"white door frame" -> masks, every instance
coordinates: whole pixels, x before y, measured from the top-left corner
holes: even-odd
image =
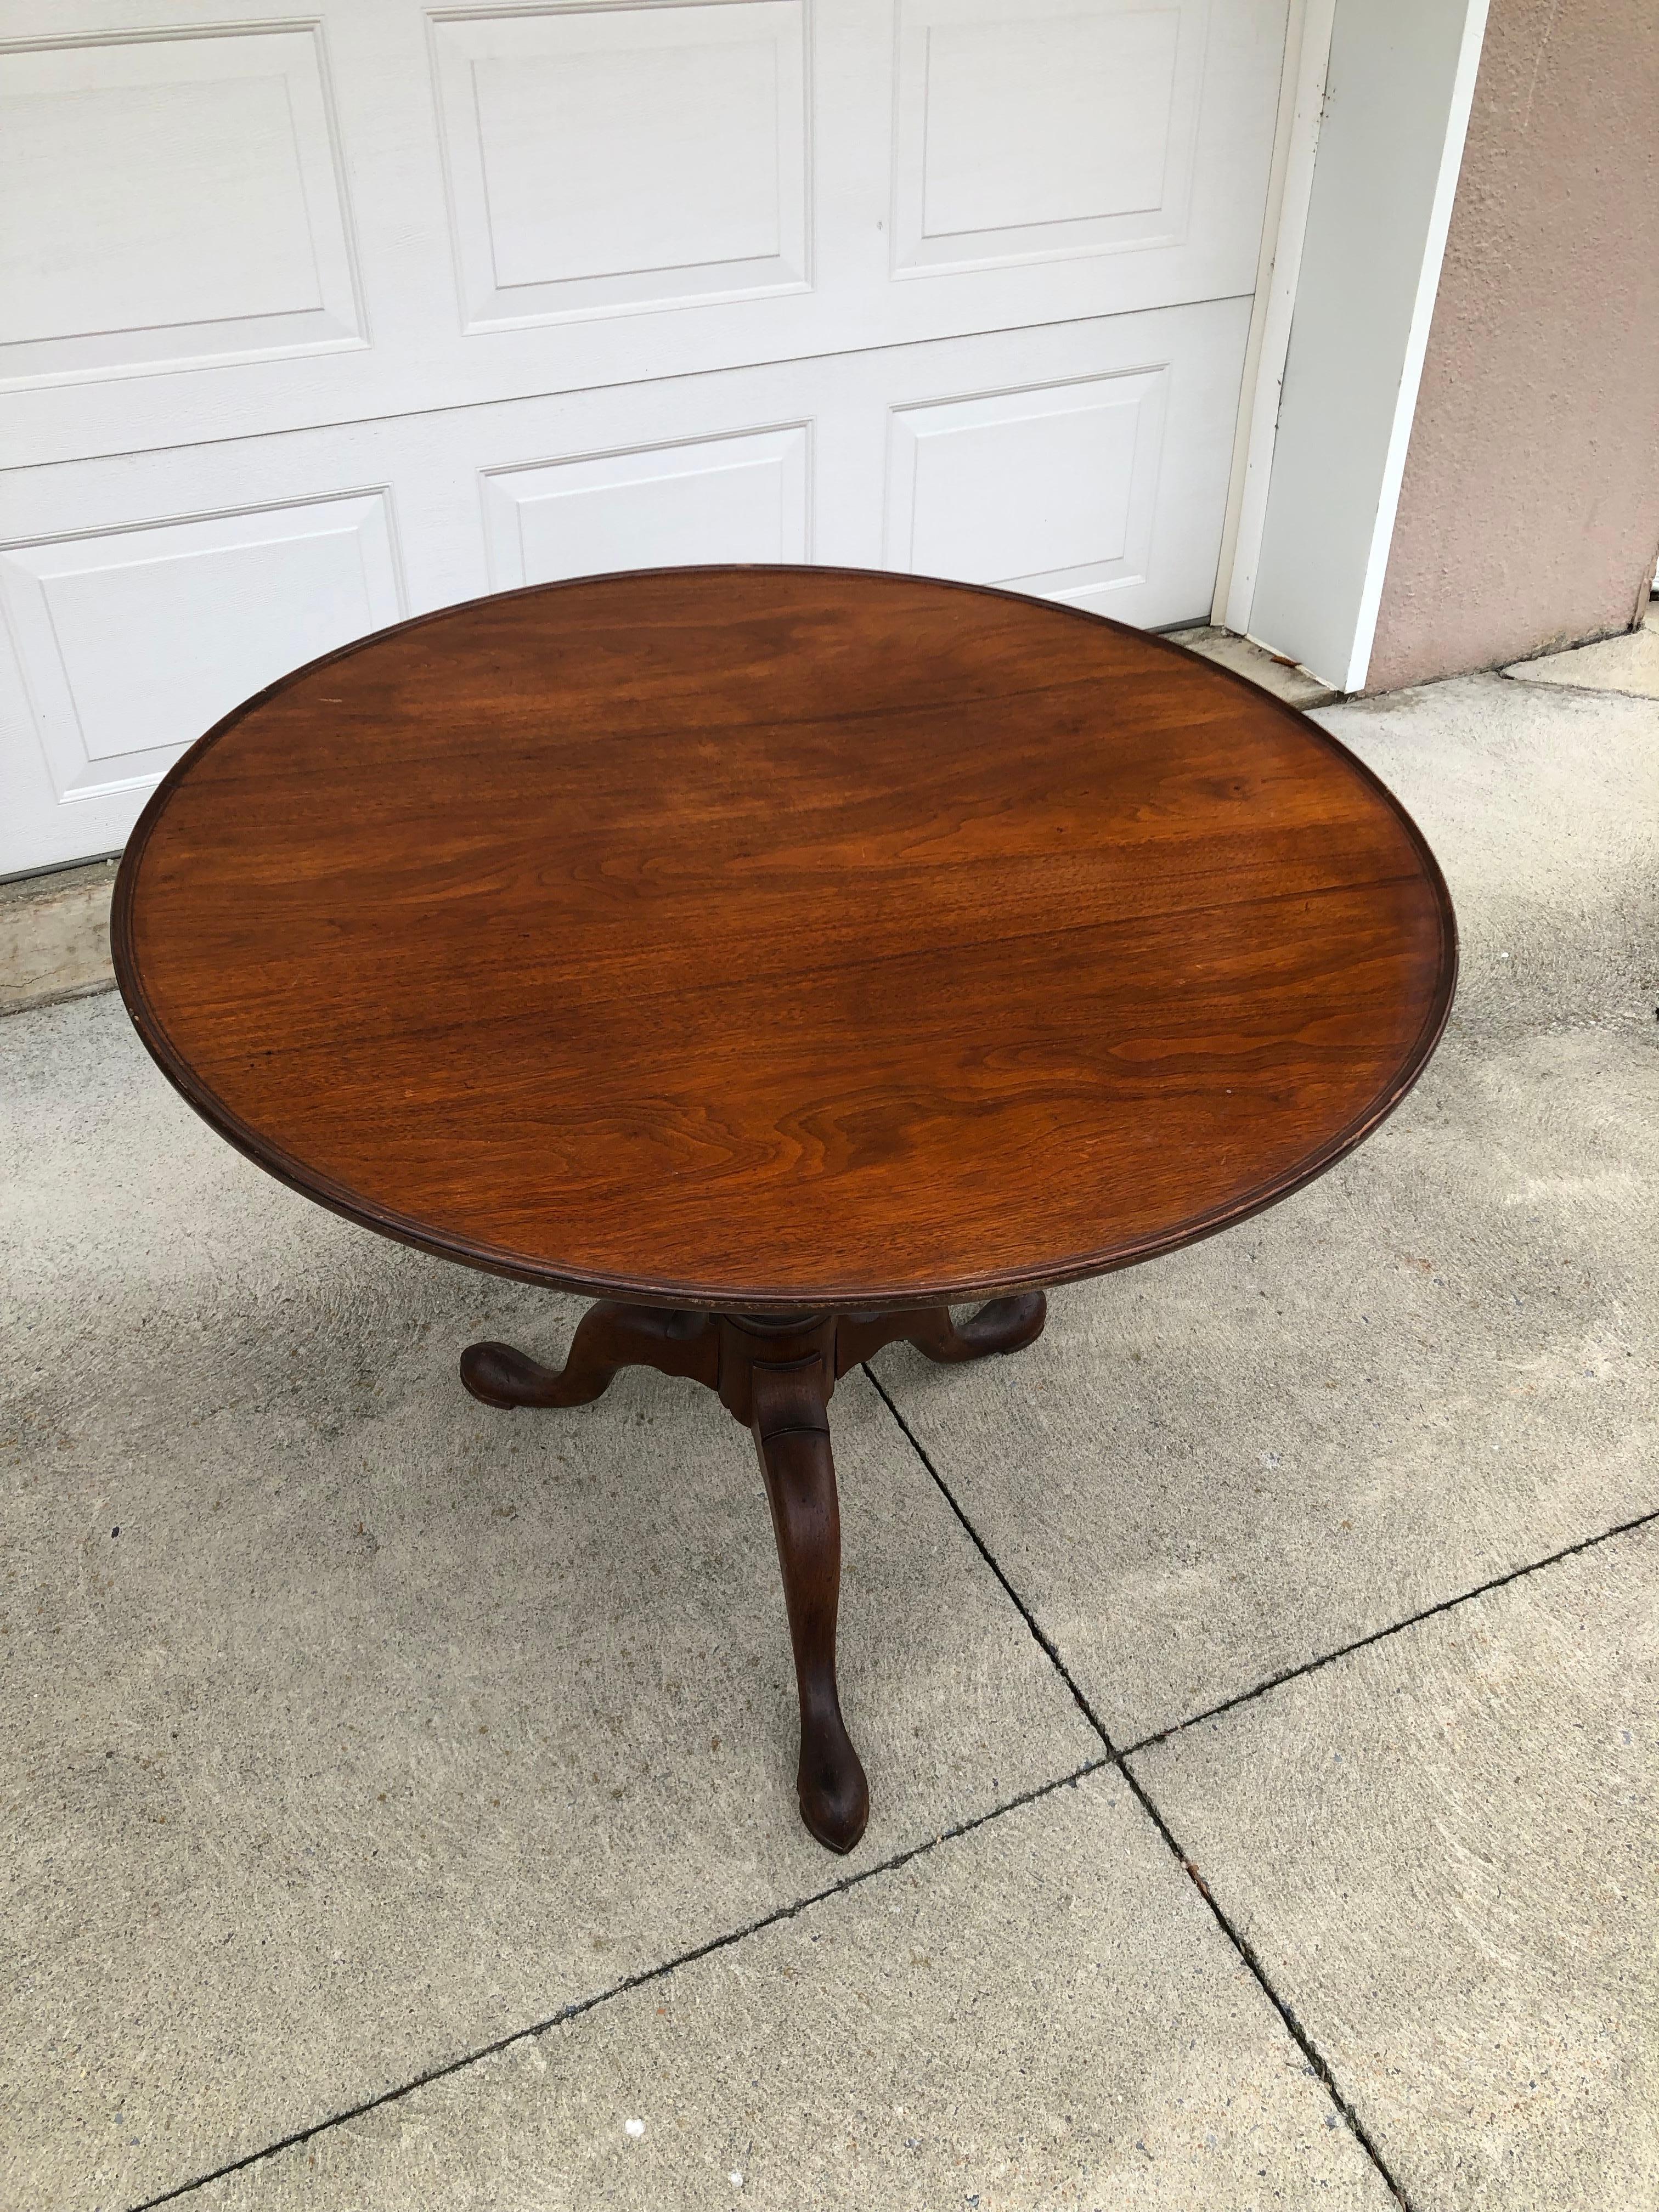
[[[1289,35],[1270,204],[1212,619],[1285,653],[1346,693],[1364,688],[1412,426],[1474,89],[1489,0],[1296,0]]]
[[[1212,615],[1212,623],[1247,635],[1266,511],[1279,410],[1325,96],[1336,0],[1291,0],[1278,118],[1229,494]]]

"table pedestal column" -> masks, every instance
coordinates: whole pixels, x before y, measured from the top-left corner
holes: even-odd
[[[461,1358],[461,1377],[471,1395],[494,1407],[569,1407],[598,1399],[621,1366],[645,1366],[704,1383],[753,1434],[777,1540],[801,1711],[797,1785],[803,1821],[817,1839],[838,1853],[850,1850],[864,1832],[870,1807],[866,1778],[842,1717],[835,1673],[840,1572],[840,1524],[827,1407],[836,1380],[888,1343],[907,1340],[936,1361],[953,1363],[1020,1349],[1040,1334],[1047,1314],[1044,1296],[1033,1292],[988,1304],[958,1329],[946,1308],[788,1316],[727,1316],[599,1302],[581,1317],[563,1368],[556,1370],[501,1343],[470,1346]]]

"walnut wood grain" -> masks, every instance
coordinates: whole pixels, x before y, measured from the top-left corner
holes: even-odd
[[[475,601],[368,639],[279,683],[209,732],[161,785],[125,853],[112,920],[116,973],[136,1027],[168,1077],[222,1134],[285,1182],[368,1226],[474,1267],[598,1295],[558,1370],[497,1342],[466,1350],[462,1380],[495,1407],[590,1404],[624,1365],[647,1365],[710,1387],[753,1435],[776,1536],[799,1692],[801,1816],[823,1843],[845,1851],[863,1834],[870,1795],[836,1684],[841,1538],[827,1407],[837,1376],[896,1340],[948,1363],[1019,1349],[1043,1327],[1043,1285],[1123,1266],[1218,1230],[1298,1188],[1374,1129],[1416,1079],[1448,1016],[1456,963],[1450,900],[1420,833],[1370,773],[1304,716],[1164,641],[1014,594],[859,570],[708,568],[591,579]],[[959,1325],[948,1306],[991,1301]]]
[[[1450,902],[1421,836],[1371,775],[1304,717],[1165,641],[1020,596],[877,573],[735,568],[635,574],[506,593],[410,623],[300,671],[228,717],[171,772],[123,860],[112,927],[118,975],[138,1030],[169,1077],[226,1137],[285,1181],[367,1225],[475,1266],[629,1303],[743,1312],[940,1305],[1099,1273],[1207,1234],[1293,1190],[1376,1127],[1417,1076],[1445,1019],[1455,969]]]

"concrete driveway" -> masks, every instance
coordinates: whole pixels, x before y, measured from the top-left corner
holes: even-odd
[[[455,1355],[478,1334],[557,1350],[578,1308],[383,1243],[290,1195],[215,1139],[155,1073],[109,994],[13,1016],[0,1025],[6,1257],[0,1771],[8,1962],[0,1979],[0,2203],[18,2212],[577,2208],[1378,2208],[1633,2212],[1659,2203],[1659,1455],[1652,1340],[1659,1273],[1659,704],[1494,675],[1321,714],[1404,797],[1440,854],[1461,912],[1464,983],[1442,1052],[1390,1125],[1325,1180],[1230,1236],[1054,1299],[1047,1335],[1018,1358],[951,1371],[896,1352],[842,1386],[835,1407],[844,1520],[843,1694],[876,1798],[866,1842],[834,1862],[794,1820],[793,1677],[769,1525],[746,1439],[703,1393],[638,1373],[580,1413],[493,1415],[460,1393]]]

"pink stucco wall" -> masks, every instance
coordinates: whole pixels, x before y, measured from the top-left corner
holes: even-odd
[[[1493,0],[1415,418],[1367,687],[1375,690],[1496,664],[1631,625],[1659,550],[1659,8],[1655,0]]]

